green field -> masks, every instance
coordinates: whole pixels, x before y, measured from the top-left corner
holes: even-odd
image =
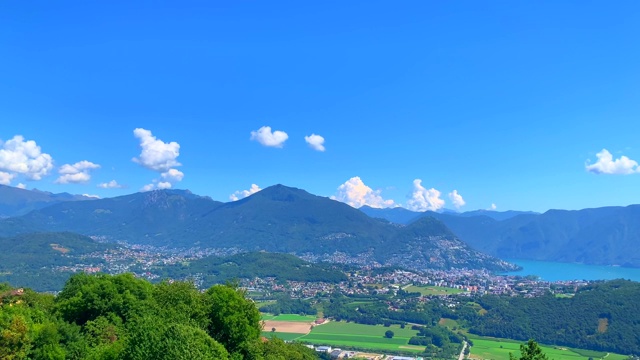
[[[472,335],[468,335],[469,339],[474,343],[471,349],[471,357],[475,359],[484,359],[505,360],[509,359],[509,353],[513,353],[516,356],[520,356],[519,347],[522,342],[512,340],[483,337]],[[594,359],[619,360],[625,360],[627,356],[616,354],[609,354],[601,352],[582,350],[577,350],[561,347],[540,345],[542,351],[547,355],[549,359],[558,360],[588,360],[590,357]]]
[[[408,345],[408,341],[411,337],[416,335],[418,332],[409,328],[402,329],[397,325],[389,327],[359,324],[343,322],[329,322],[329,323],[317,326],[307,335],[300,338],[298,340],[316,345],[349,346],[365,349],[376,350],[383,350],[401,352],[411,352],[418,353],[423,351],[425,347]],[[392,330],[395,334],[392,339],[385,338],[384,335],[387,330]]]
[[[403,289],[408,292],[420,292],[423,296],[434,295],[446,295],[459,294],[464,292],[464,290],[446,287],[432,286],[417,286],[412,285]]]
[[[459,326],[456,320],[444,318],[441,318],[439,322],[439,325],[449,328],[451,330],[458,327]]]

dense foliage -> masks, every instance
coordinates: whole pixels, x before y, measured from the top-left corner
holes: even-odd
[[[301,299],[292,299],[289,295],[283,294],[278,296],[275,303],[262,306],[260,309],[261,312],[270,313],[275,315],[284,314],[316,315],[318,311],[313,307],[309,301],[305,301]]]
[[[0,358],[13,360],[26,359],[90,359],[94,360],[193,359],[231,359],[308,360],[317,358],[313,351],[299,344],[289,344],[276,340],[264,341],[260,336],[262,326],[259,313],[253,302],[245,298],[245,293],[233,285],[215,285],[202,294],[192,284],[183,282],[152,284],[127,274],[114,276],[78,274],[70,278],[61,293],[57,296],[36,293],[30,290],[12,289],[6,285],[0,285]]]
[[[617,280],[588,286],[579,289],[573,298],[558,298],[552,295],[533,298],[485,296],[475,300],[484,310],[479,312],[469,305],[458,312],[459,318],[466,321],[470,328],[470,332],[481,335],[523,340],[534,338],[543,343],[600,351],[607,351],[628,354],[640,354],[640,309],[637,305],[640,298],[640,283],[621,280]]]
[[[273,277],[280,281],[287,281],[316,282],[320,281],[334,283],[347,280],[346,275],[341,271],[333,268],[327,264],[318,264],[310,263],[292,255],[276,253],[252,252],[225,257],[208,257],[193,261],[187,264],[177,264],[159,269],[163,277],[176,278],[185,278],[199,273],[203,275],[204,285],[209,286],[219,283],[223,283],[237,279],[248,279]]]
[[[364,324],[373,325],[389,323],[403,324],[406,323],[413,323],[425,325],[436,325],[441,318],[448,313],[447,308],[443,306],[439,301],[435,299],[429,302],[422,304],[411,303],[403,305],[398,309],[391,309],[387,303],[386,297],[382,296],[374,301],[365,303],[361,303],[356,306],[353,305],[355,299],[344,296],[335,296],[331,298],[329,303],[324,306],[324,312],[325,316],[334,318],[339,321],[344,320]]]

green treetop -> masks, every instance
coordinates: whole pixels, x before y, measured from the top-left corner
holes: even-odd
[[[531,338],[526,344],[521,344],[520,347],[521,356],[519,360],[548,360],[548,358],[542,351],[538,344]],[[510,353],[510,360],[518,360],[514,355]]]

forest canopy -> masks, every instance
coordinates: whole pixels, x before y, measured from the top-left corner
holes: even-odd
[[[276,339],[267,341],[260,337],[262,326],[260,314],[253,302],[245,297],[244,291],[233,285],[215,285],[202,294],[189,282],[163,282],[155,285],[127,274],[113,276],[104,274],[92,275],[81,273],[71,277],[57,296],[37,293],[28,289],[15,289],[0,283],[0,359],[90,359],[94,360],[191,359],[283,359],[304,360],[317,358],[315,352],[299,344],[288,344]]]

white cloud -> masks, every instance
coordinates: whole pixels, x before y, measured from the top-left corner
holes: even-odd
[[[305,136],[305,140],[309,145],[312,149],[322,152],[326,151],[325,150],[324,143],[325,139],[321,136],[319,135],[313,134],[309,136]]]
[[[172,186],[172,184],[168,182],[159,182],[157,185],[157,189],[170,189]]]
[[[155,189],[155,184],[151,183],[151,184],[144,185],[140,190],[142,192],[147,192]]]
[[[0,185],[9,185],[15,176],[14,174],[9,173],[0,171]]]
[[[12,174],[14,178],[16,174],[21,174],[32,180],[41,180],[44,176],[48,175],[53,168],[53,158],[48,154],[41,152],[41,148],[33,140],[25,141],[23,136],[15,135],[12,139],[0,144],[0,171]]]
[[[16,185],[16,187],[22,189],[26,189],[26,185],[22,183],[18,183],[20,184]]]
[[[140,140],[141,154],[136,158],[131,159],[146,168],[155,171],[160,172],[161,179],[152,180],[155,184],[149,184],[144,186],[140,191],[149,191],[153,189],[167,189],[172,188],[175,183],[182,181],[184,173],[174,168],[183,165],[177,159],[180,153],[180,145],[176,142],[166,143],[158,139],[148,130],[141,128],[136,128],[133,135]]]
[[[466,203],[462,196],[456,191],[458,190],[453,190],[452,192],[448,194],[449,197],[455,208],[458,209],[465,205]]]
[[[73,174],[94,169],[100,168],[100,165],[93,163],[89,161],[83,160],[72,165],[68,164],[63,165],[59,169],[59,174]]]
[[[406,207],[407,208],[413,211],[436,211],[444,207],[445,201],[440,198],[441,192],[433,188],[427,189],[421,185],[422,181],[421,179],[415,179],[413,182],[413,190],[409,197],[410,198],[407,202]]]
[[[169,182],[174,183],[182,181],[183,177],[184,177],[184,173],[176,169],[169,169],[168,171],[161,174],[161,176],[165,181]]]
[[[100,196],[97,195],[87,194],[86,193],[81,195],[84,197],[85,197],[93,199],[100,199]]]
[[[284,144],[284,142],[288,139],[288,135],[286,132],[277,130],[272,132],[271,127],[269,126],[262,126],[259,130],[251,132],[251,140],[257,141],[261,144],[268,147],[274,147],[281,148]]]
[[[375,191],[368,186],[358,177],[353,177],[338,187],[336,195],[330,197],[331,199],[343,202],[353,207],[358,208],[367,205],[376,208],[383,208],[394,207],[395,205],[394,200],[386,200],[382,198],[380,189]]]
[[[169,182],[165,182],[154,180],[154,182],[143,186],[140,190],[140,192],[146,192],[154,190],[161,190],[168,189],[172,188],[172,184]]]
[[[55,183],[59,184],[80,183],[85,183],[89,181],[90,179],[90,174],[89,174],[85,172],[78,172],[80,173],[62,175],[57,179],[56,179]]]
[[[148,169],[160,172],[167,172],[170,168],[182,165],[176,160],[179,155],[180,145],[176,142],[166,143],[152,135],[151,131],[137,127],[134,131],[134,136],[140,140],[141,153],[136,159],[135,156],[132,160],[137,163]]]
[[[603,149],[602,151],[596,154],[598,161],[592,165],[586,164],[586,170],[596,174],[631,174],[635,172],[640,172],[640,169],[637,162],[625,156],[621,156],[620,158],[614,160],[612,154],[607,149]]]
[[[115,180],[111,180],[111,181],[105,183],[101,183],[96,186],[100,188],[106,189],[123,188],[124,186],[120,184]]]
[[[495,203],[492,203],[490,207],[486,210],[494,211],[498,208],[497,207]]]
[[[246,190],[236,191],[228,197],[232,201],[236,201],[243,198],[247,197],[258,192],[262,190],[258,185],[254,184],[252,184],[250,188],[251,189]]]
[[[90,171],[94,169],[100,168],[100,165],[93,163],[89,161],[84,160],[73,164],[66,164],[60,167],[58,171],[61,176],[57,179],[56,179],[55,183],[61,184],[76,183],[82,183],[87,182],[91,179]]]

